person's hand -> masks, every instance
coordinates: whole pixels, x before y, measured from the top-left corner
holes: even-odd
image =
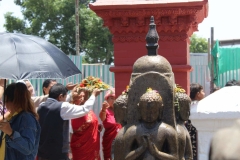
[[[92,96],[93,94],[96,98],[101,92],[101,91],[102,90],[95,88],[92,93]]]
[[[103,129],[103,125],[102,124],[98,124],[98,130],[100,133]]]
[[[110,106],[107,101],[104,101],[102,104],[102,111],[106,111],[106,109],[110,107]]]
[[[7,134],[7,135],[11,135],[13,131],[11,127],[9,122],[7,122],[4,120],[3,119],[0,123],[0,130]]]
[[[69,83],[67,83],[66,88],[69,90],[73,90],[73,88],[78,84],[74,84],[71,82]]]
[[[0,87],[3,87],[4,89],[4,83],[5,79],[0,79]],[[7,83],[7,80],[6,81]]]
[[[4,79],[0,79],[0,87],[4,87]]]
[[[73,102],[74,101],[79,99],[80,97],[80,96],[78,92],[78,87],[76,86],[72,89],[71,94]]]

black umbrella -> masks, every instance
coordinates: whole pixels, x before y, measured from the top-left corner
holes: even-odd
[[[36,36],[13,33],[0,33],[0,78],[9,79],[13,79],[17,80],[21,79],[50,78],[55,78],[53,79],[59,78],[64,79],[68,77],[74,75],[82,73],[71,60],[67,55],[54,45],[42,38]]]
[[[64,79],[68,77],[76,74],[80,74],[81,72],[75,65],[67,55],[54,45],[42,38],[36,36],[28,35],[13,33],[0,33],[0,78],[10,79],[14,79],[16,80],[20,79],[43,78],[60,78]]]

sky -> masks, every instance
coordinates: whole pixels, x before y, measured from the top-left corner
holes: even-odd
[[[240,12],[240,0],[208,0],[209,2],[209,10],[208,17],[204,19],[202,23],[199,24],[198,29],[200,31],[194,32],[199,36],[205,38],[210,38],[210,33],[211,27],[214,27],[214,39],[222,40],[233,39],[240,39],[240,22],[239,18]],[[3,26],[5,22],[4,18],[4,14],[7,12],[13,12],[13,15],[17,17],[22,18],[21,10],[20,7],[14,4],[14,0],[1,0],[0,3],[0,32],[6,31],[5,30]]]

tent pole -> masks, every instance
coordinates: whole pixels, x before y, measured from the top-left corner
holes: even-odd
[[[210,89],[210,93],[213,93],[214,87],[214,59],[212,55],[212,53],[210,57],[211,57],[211,76]],[[211,47],[210,54],[213,49],[214,45],[214,27],[211,27]]]

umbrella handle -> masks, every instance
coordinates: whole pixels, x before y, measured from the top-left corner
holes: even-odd
[[[5,97],[3,92],[3,111],[2,109],[3,120],[5,120],[4,114],[5,104]],[[6,79],[4,79],[4,91],[5,93],[6,85]]]

